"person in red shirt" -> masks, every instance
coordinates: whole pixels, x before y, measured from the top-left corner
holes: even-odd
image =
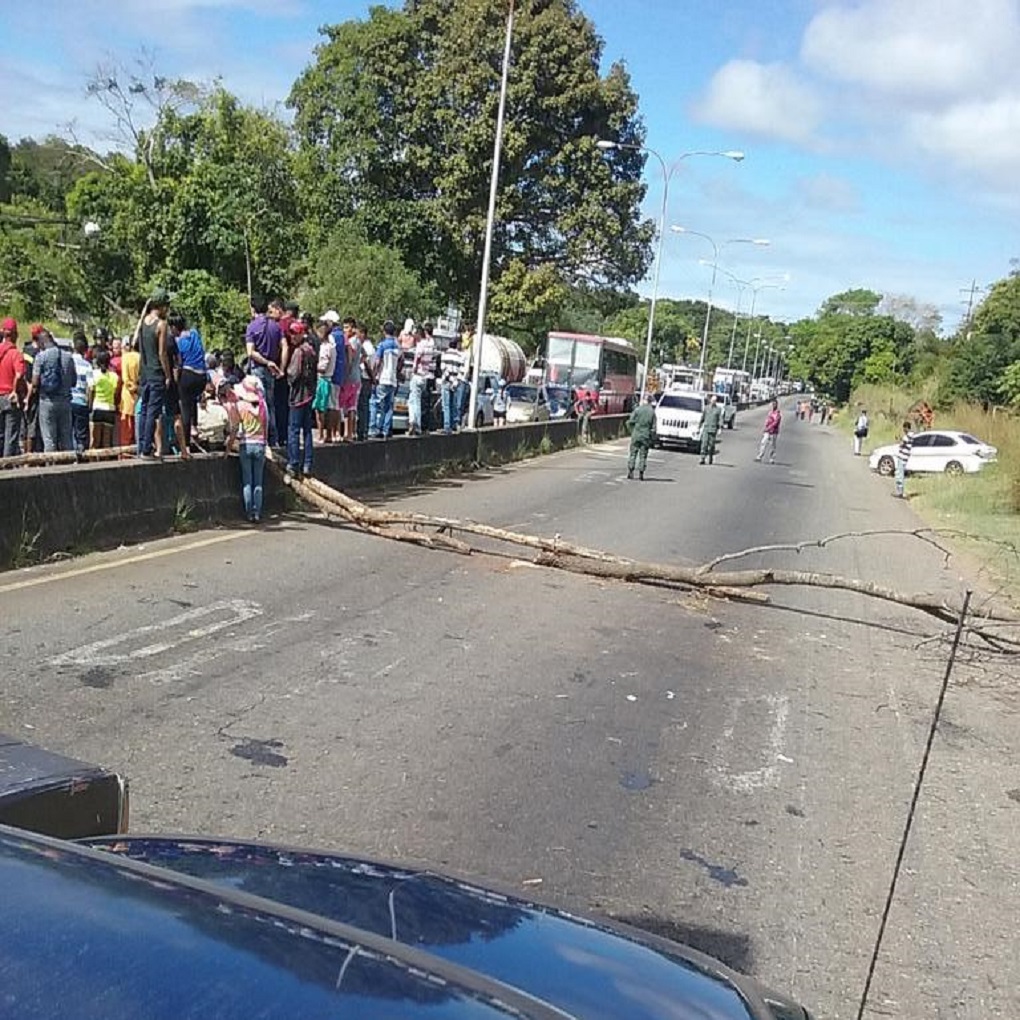
[[[18,325],[14,318],[6,318],[0,325],[0,456],[17,456],[20,452],[20,437],[25,397],[27,391],[26,368],[22,353],[17,347]]]

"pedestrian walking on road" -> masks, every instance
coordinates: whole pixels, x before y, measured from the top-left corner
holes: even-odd
[[[706,465],[706,458],[709,465],[713,464],[717,438],[721,423],[721,409],[719,405],[717,396],[713,393],[704,409],[701,420],[700,465]]]
[[[869,420],[866,410],[862,409],[859,415],[855,425],[853,441],[853,451],[855,456],[860,456],[862,451],[862,444],[864,439],[868,436],[869,428]]]
[[[253,523],[260,523],[263,501],[263,481],[268,433],[268,412],[262,388],[253,376],[247,376],[236,387],[225,381],[219,382],[217,396],[227,413],[229,422],[227,451],[239,453],[242,487],[242,495],[246,518]]]
[[[912,423],[904,420],[898,449],[894,459],[895,475],[895,491],[894,495],[898,498],[905,498],[905,480],[907,464],[911,455],[913,442]]]
[[[767,456],[770,464],[774,464],[777,441],[781,426],[781,413],[777,400],[773,400],[771,407],[766,419],[757,454],[753,460],[760,462]]]
[[[627,423],[631,433],[629,453],[627,478],[632,479],[636,467],[640,480],[644,480],[644,474],[647,462],[648,453],[655,440],[655,411],[653,406],[654,394],[647,393],[642,403],[631,412]]]

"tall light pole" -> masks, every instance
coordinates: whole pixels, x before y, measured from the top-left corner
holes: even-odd
[[[674,233],[687,234],[705,239],[711,244],[713,249],[712,270],[712,276],[709,289],[699,362],[699,372],[702,377],[702,387],[704,382],[703,377],[708,339],[710,318],[712,309],[712,298],[716,280],[720,252],[726,245],[739,243],[743,243],[761,246],[769,246],[770,240],[758,238],[731,238],[717,244],[713,238],[706,234],[680,226],[675,225],[670,228]]]
[[[742,371],[746,371],[746,365],[748,357],[750,336],[753,324],[757,294],[761,289],[784,289],[782,283],[763,282],[759,277],[749,282],[752,292],[752,300],[745,342],[742,365]],[[788,274],[782,278],[784,282],[789,280]],[[757,362],[757,352],[755,362]],[[751,377],[754,378],[754,372]]]
[[[739,162],[744,159],[744,153],[739,151],[709,151],[699,150],[682,153],[668,168],[662,156],[655,150],[648,146],[603,140],[597,140],[596,145],[600,150],[629,149],[648,152],[659,161],[663,175],[663,193],[659,223],[652,296],[650,304],[643,377],[640,394],[643,401],[647,390],[655,312],[662,258],[662,253],[668,201],[668,191],[670,179],[683,160],[695,155],[720,156]]]
[[[739,278],[729,271],[720,267],[720,271],[725,275],[736,285],[738,297],[736,307],[733,318],[733,322],[727,362],[727,368],[732,368],[732,364],[736,333],[742,301],[742,296],[745,289],[751,286],[751,282]]]
[[[468,415],[468,427],[474,427],[477,408],[482,350],[484,343],[488,298],[488,288],[501,155],[514,17],[514,0],[510,0],[506,31],[501,83],[490,185],[477,323],[475,334],[475,347],[472,360],[472,383],[470,393]]]

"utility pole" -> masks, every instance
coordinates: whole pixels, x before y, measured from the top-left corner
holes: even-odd
[[[964,322],[966,327],[966,339],[969,340],[971,336],[971,328],[974,302],[976,293],[986,291],[986,287],[977,285],[976,279],[972,279],[972,283],[969,288],[961,288],[960,293],[967,295],[967,310]]]

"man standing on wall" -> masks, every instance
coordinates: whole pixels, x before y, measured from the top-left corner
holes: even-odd
[[[24,400],[27,383],[25,378],[26,370],[23,355],[17,346],[18,324],[13,318],[7,318],[0,325],[0,456],[17,456],[20,452],[20,438]]]
[[[283,377],[281,367],[282,332],[277,318],[268,314],[269,306],[263,297],[255,297],[251,304],[252,319],[247,328],[245,338],[248,360],[248,371],[258,379],[262,385],[267,407],[269,427],[269,446],[274,447],[279,445],[275,407],[275,396],[276,380]]]
[[[143,458],[151,459],[155,457],[154,447],[157,428],[162,427],[162,417],[167,387],[172,378],[172,374],[167,333],[167,315],[169,307],[169,296],[165,289],[158,287],[150,299],[139,334],[141,361],[141,400],[140,451]]]

